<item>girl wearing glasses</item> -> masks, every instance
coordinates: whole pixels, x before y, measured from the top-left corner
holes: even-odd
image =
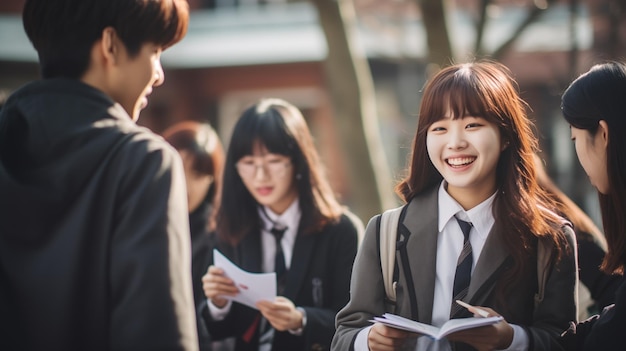
[[[221,204],[217,211],[217,246],[222,253],[243,269],[252,272],[277,272],[278,296],[274,301],[259,302],[258,310],[224,299],[238,293],[238,289],[219,267],[210,266],[202,281],[207,303],[200,313],[213,339],[235,337],[235,350],[293,350],[328,349],[334,332],[334,319],[338,310],[347,303],[349,296],[349,284],[353,260],[356,256],[359,234],[362,230],[362,223],[338,203],[323,173],[323,169],[304,118],[296,107],[280,99],[263,99],[245,111],[236,124],[227,153]]]

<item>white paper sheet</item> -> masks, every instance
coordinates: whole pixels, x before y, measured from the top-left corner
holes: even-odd
[[[223,296],[223,298],[237,302],[251,307],[256,309],[256,302],[263,300],[275,301],[277,293],[276,273],[251,273],[243,270],[233,263],[216,249],[214,249],[214,265],[224,270],[226,276],[233,280],[240,292],[237,296]]]

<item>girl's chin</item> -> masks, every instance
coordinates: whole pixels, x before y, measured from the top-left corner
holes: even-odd
[[[146,96],[140,98],[139,110],[141,110],[147,107],[148,103],[148,100]]]
[[[257,202],[262,205],[267,206],[271,204],[272,202],[270,197],[269,195],[271,194],[264,195],[257,193],[255,193],[254,197]]]

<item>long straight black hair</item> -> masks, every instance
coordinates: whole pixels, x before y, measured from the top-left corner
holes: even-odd
[[[623,273],[626,262],[626,140],[624,136],[626,132],[626,64],[617,62],[609,62],[603,64],[595,65],[587,72],[572,82],[562,96],[562,113],[567,122],[573,127],[586,130],[592,135],[596,133],[600,121],[604,120],[608,126],[607,167],[609,186],[609,191],[606,195],[598,192],[605,235],[607,241],[608,251],[600,268],[607,273]]]
[[[295,106],[281,99],[264,99],[245,110],[235,126],[227,153],[223,179],[222,200],[217,212],[217,231],[219,239],[234,245],[250,233],[260,232],[262,222],[258,214],[258,204],[245,186],[236,168],[236,164],[243,156],[252,155],[255,145],[264,146],[269,152],[289,157],[294,167],[294,181],[296,185],[302,215],[300,225],[305,234],[315,233],[329,223],[337,222],[343,210],[335,197],[325,176],[324,171],[308,127],[301,113]]]

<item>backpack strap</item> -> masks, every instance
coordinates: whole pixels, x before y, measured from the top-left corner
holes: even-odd
[[[547,243],[543,240],[538,240],[537,249],[537,274],[538,288],[537,292],[535,296],[535,306],[542,302],[544,298],[545,286],[547,280],[548,272],[550,265],[550,261],[551,257],[552,249],[551,245]]]
[[[382,273],[385,290],[388,299],[395,303],[396,299],[396,289],[395,282],[393,282],[393,277],[395,264],[397,232],[398,230],[399,220],[403,207],[399,207],[385,211],[381,216],[380,221],[380,231],[379,235],[380,239],[380,244],[379,248]]]
[[[545,287],[551,265],[550,262],[552,258],[552,253],[553,249],[552,244],[540,239],[537,245],[537,269],[538,289],[535,298],[535,306],[536,306],[543,301],[545,292]],[[576,250],[576,243],[571,241],[575,236],[572,223],[564,219],[561,221],[561,228],[569,245]]]

